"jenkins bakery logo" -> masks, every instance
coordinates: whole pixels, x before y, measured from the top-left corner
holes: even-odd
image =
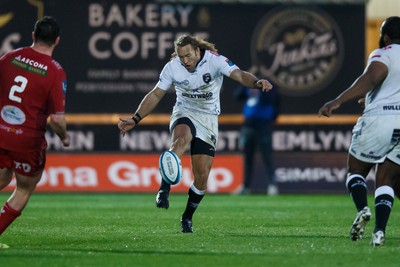
[[[339,28],[331,17],[321,10],[313,8],[282,8],[276,9],[267,14],[262,18],[257,26],[252,39],[252,60],[253,64],[259,66],[260,74],[272,80],[279,88],[280,92],[286,95],[297,96],[301,96],[310,95],[326,87],[335,77],[342,63],[344,51],[342,34]]]

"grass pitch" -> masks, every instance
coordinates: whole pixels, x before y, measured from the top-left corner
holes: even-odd
[[[169,210],[160,210],[155,207],[155,194],[43,194],[35,193],[22,216],[18,218],[0,238],[0,242],[10,245],[9,249],[0,250],[0,266],[9,267],[24,266],[69,266],[160,266],[272,266],[276,267],[295,266],[345,266],[361,267],[375,266],[399,266],[398,257],[400,250],[400,228],[398,207],[394,206],[387,230],[385,246],[374,248],[369,245],[374,224],[373,219],[367,227],[364,239],[356,242],[351,241],[348,236],[349,229],[356,213],[350,197],[346,195],[284,195],[273,197],[262,195],[239,196],[206,194],[193,219],[194,234],[180,234],[179,220],[186,203],[186,195],[171,194]],[[10,194],[3,192],[0,196],[0,203],[4,203]],[[373,209],[373,198],[368,201]]]

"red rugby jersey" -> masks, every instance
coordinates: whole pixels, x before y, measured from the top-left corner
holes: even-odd
[[[44,136],[46,128],[47,119],[50,114],[64,114],[65,110],[66,76],[64,71],[60,64],[47,55],[38,52],[29,47],[25,47],[13,51],[6,54],[0,58],[0,148],[15,151],[31,151],[47,145]]]

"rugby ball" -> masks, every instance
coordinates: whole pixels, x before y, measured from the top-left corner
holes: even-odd
[[[181,161],[177,155],[174,152],[170,151],[166,151],[161,154],[159,161],[159,167],[160,173],[162,177],[165,182],[171,185],[174,185],[179,183],[182,175],[182,166]]]

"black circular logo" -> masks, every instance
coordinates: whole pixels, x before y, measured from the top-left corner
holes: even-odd
[[[341,32],[333,19],[327,14],[321,10],[314,8],[307,7],[307,8],[298,7],[296,8],[279,8],[274,10],[267,14],[262,18],[257,26],[252,39],[252,63],[258,67],[260,74],[272,80],[283,94],[294,96],[303,96],[312,94],[326,87],[335,77],[342,63],[344,51],[343,38]]]

